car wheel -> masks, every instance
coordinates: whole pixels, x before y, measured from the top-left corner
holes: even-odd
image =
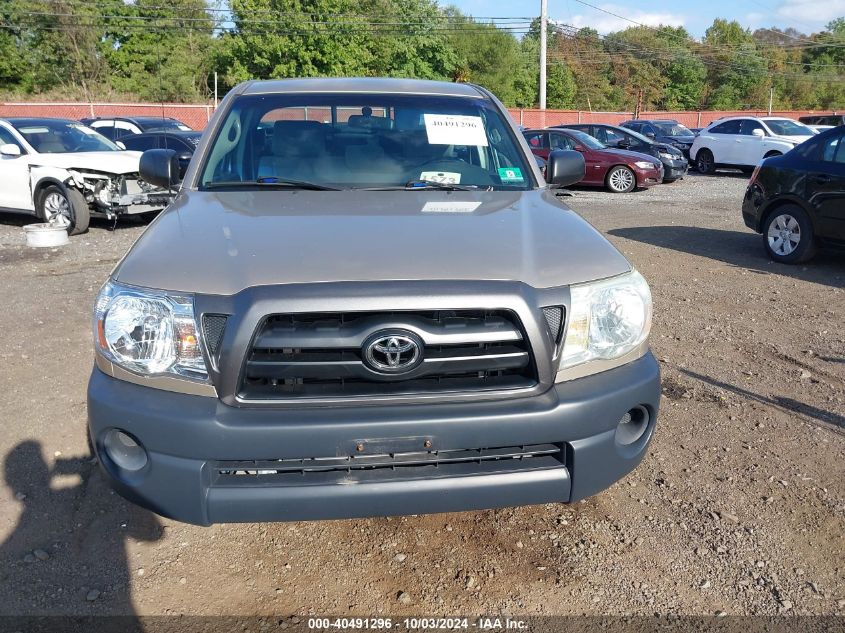
[[[75,235],[83,233],[88,229],[90,214],[88,205],[84,197],[77,191],[73,189],[64,190],[56,185],[51,185],[42,191],[38,199],[37,210],[40,218],[45,222],[53,223],[65,227],[69,235]]]
[[[697,153],[696,160],[696,166],[698,171],[703,174],[713,174],[715,171],[715,163],[713,153],[708,149],[702,149]]]
[[[626,193],[632,191],[636,186],[636,177],[633,171],[627,167],[623,166],[616,166],[609,171],[606,178],[606,184],[608,189],[615,193]]]
[[[772,259],[780,263],[791,264],[803,262],[812,258],[816,250],[812,224],[808,215],[803,209],[795,205],[788,205],[777,208],[768,215],[763,227],[763,233],[765,248]]]

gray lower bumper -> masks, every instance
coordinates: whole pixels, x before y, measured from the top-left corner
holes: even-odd
[[[607,372],[558,385],[540,396],[489,402],[335,408],[255,409],[228,407],[215,398],[180,394],[144,387],[111,378],[95,368],[90,379],[88,396],[89,428],[105,472],[115,489],[127,498],[162,515],[182,521],[204,525],[221,522],[299,520],[429,513],[553,502],[571,502],[597,493],[630,472],[641,461],[652,435],[660,397],[659,368],[651,353],[639,360]],[[399,441],[416,437],[431,438],[435,450],[516,446],[550,443],[561,445],[565,460],[553,468],[529,468],[512,472],[474,474],[470,468],[458,476],[398,476],[385,481],[335,482],[303,479],[301,484],[269,485],[260,478],[232,485],[219,482],[214,464],[224,460],[294,459],[348,454],[350,445],[360,440]],[[127,475],[103,456],[102,434],[112,428],[124,429],[140,441],[148,451],[149,463],[139,474]],[[642,404],[652,413],[647,433],[635,443],[623,445],[616,440],[616,424],[629,409]]]

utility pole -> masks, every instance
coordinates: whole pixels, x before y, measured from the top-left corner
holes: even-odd
[[[547,25],[548,21],[547,8],[547,0],[541,0],[540,31],[540,66],[539,89],[539,105],[541,110],[546,110],[546,105],[547,51]]]
[[[214,73],[214,107],[216,111],[218,104],[218,73],[216,70]]]
[[[770,87],[770,91],[768,109],[768,115],[771,116],[773,108],[773,104],[774,86]]]

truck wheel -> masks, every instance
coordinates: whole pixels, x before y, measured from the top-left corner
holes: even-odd
[[[616,166],[609,171],[606,178],[606,185],[611,192],[618,193],[626,193],[632,191],[636,185],[636,177],[633,171],[627,167],[623,166]]]
[[[816,250],[812,224],[808,215],[803,209],[796,205],[785,205],[777,208],[768,215],[763,225],[764,244],[767,252],[772,259],[778,262],[786,264],[794,264],[803,262],[812,258]]]
[[[37,205],[37,211],[40,218],[45,222],[51,222],[65,227],[70,235],[76,235],[86,232],[89,224],[90,214],[88,205],[82,194],[73,189],[63,189],[56,185],[50,185],[40,193]]]
[[[709,175],[715,173],[715,163],[713,153],[708,149],[702,149],[698,151],[696,158],[696,165],[697,169],[700,173]]]

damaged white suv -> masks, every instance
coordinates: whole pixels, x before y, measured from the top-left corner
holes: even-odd
[[[62,224],[71,235],[86,232],[91,215],[114,219],[123,214],[152,214],[164,208],[170,199],[169,192],[139,180],[138,175],[140,152],[126,151],[88,127],[72,120],[43,118],[9,118],[0,120],[0,210],[35,214],[41,221]]]

